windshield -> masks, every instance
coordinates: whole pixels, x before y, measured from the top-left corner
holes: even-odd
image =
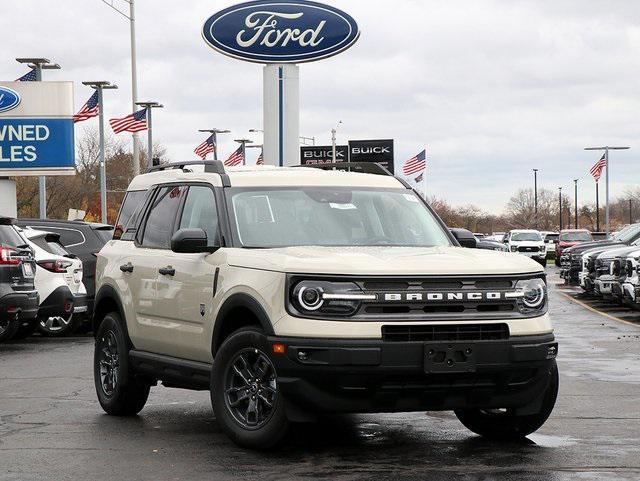
[[[640,224],[633,224],[622,229],[618,234],[613,237],[613,239],[624,243],[630,242],[637,234],[640,228]]]
[[[560,234],[560,240],[569,242],[586,241],[591,241],[593,236],[588,232],[567,232]]]
[[[542,241],[540,233],[536,232],[517,232],[512,234],[511,241]]]
[[[448,235],[437,220],[413,192],[405,190],[376,190],[370,189],[354,190],[328,187],[324,188],[283,188],[268,190],[231,189],[231,202],[236,223],[236,231],[241,244],[245,247],[279,247],[308,245],[323,246],[446,246],[451,245]]]

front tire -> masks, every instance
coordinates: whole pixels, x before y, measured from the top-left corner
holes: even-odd
[[[473,432],[489,439],[498,440],[514,440],[523,438],[536,431],[543,425],[550,415],[555,404],[558,392],[559,380],[557,365],[554,361],[550,369],[550,379],[546,390],[543,395],[542,405],[539,412],[531,415],[515,415],[512,409],[485,409],[454,410],[456,415],[463,425]]]
[[[216,418],[222,428],[232,441],[242,447],[258,449],[265,449],[276,445],[286,435],[289,425],[285,410],[283,397],[278,391],[276,371],[268,356],[264,334],[256,328],[244,328],[235,332],[225,340],[217,353],[213,364],[211,382],[211,399]]]
[[[94,381],[99,403],[107,414],[121,416],[130,416],[135,415],[142,410],[148,398],[150,386],[140,381],[135,377],[130,369],[128,352],[130,347],[125,334],[120,317],[117,313],[113,312],[106,315],[99,328],[96,336],[94,352]]]

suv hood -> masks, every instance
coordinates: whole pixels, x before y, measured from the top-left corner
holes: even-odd
[[[575,254],[582,253],[590,249],[598,248],[602,247],[626,245],[620,242],[611,240],[606,240],[602,241],[597,241],[583,242],[575,246],[570,247],[564,250],[563,253],[568,254]]]
[[[293,273],[351,275],[473,275],[514,274],[542,272],[541,266],[536,262],[521,254],[455,247],[384,247],[360,246],[338,247],[300,246],[294,247],[263,249],[250,249],[242,248],[228,249],[228,263],[233,266]]]

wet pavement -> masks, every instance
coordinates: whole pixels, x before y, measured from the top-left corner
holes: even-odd
[[[282,448],[268,453],[245,451],[230,443],[216,424],[207,393],[154,387],[144,411],[136,418],[122,419],[103,415],[95,397],[92,374],[92,337],[81,337],[53,340],[38,338],[0,345],[0,480],[186,480],[243,478],[260,480],[313,478],[338,480],[373,479],[555,480],[572,479],[589,480],[640,479],[640,313],[623,312],[628,324],[597,314],[563,296],[556,288],[551,288],[551,309],[560,345],[559,367],[562,378],[557,406],[548,422],[537,432],[521,443],[491,443],[468,432],[450,412],[339,416],[296,429]],[[550,281],[557,280],[550,269]]]

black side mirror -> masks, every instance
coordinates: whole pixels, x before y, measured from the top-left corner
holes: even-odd
[[[472,232],[466,229],[460,228],[451,228],[450,231],[455,238],[462,247],[471,248],[476,248],[477,244],[477,241],[475,237]]]
[[[209,246],[206,232],[200,228],[183,228],[185,229],[180,229],[174,233],[171,239],[171,250],[178,253],[192,253],[213,252],[219,248],[219,246]]]

